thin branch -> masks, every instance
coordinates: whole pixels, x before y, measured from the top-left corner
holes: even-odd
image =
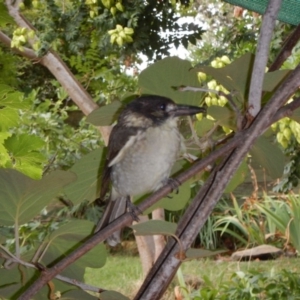
[[[269,69],[269,72],[271,72],[279,69],[282,65],[292,53],[292,50],[299,40],[300,38],[300,23],[293,32],[288,38],[277,57],[276,58],[272,64]]]
[[[249,113],[253,118],[257,115],[261,108],[261,99],[263,83],[266,65],[268,60],[269,48],[273,32],[275,25],[276,18],[282,2],[282,0],[270,0],[265,14],[263,18],[261,30],[256,53],[250,85],[249,100]]]
[[[83,290],[95,292],[100,293],[105,291],[105,289],[100,288],[87,284],[86,284],[75,279],[73,279],[59,274],[54,277],[59,280],[81,288]],[[35,265],[22,260],[8,251],[6,248],[1,245],[0,246],[1,249],[6,252],[5,256],[4,253],[0,253],[0,257],[2,257],[7,260],[14,262],[29,268],[38,269],[36,270],[40,269]]]
[[[0,32],[0,42],[1,42],[6,46],[12,49],[12,51],[16,53],[17,54],[21,55],[31,60],[38,60],[38,58],[34,51],[33,50],[26,47],[25,46],[23,51],[22,51],[16,48],[11,48],[11,39],[1,31]]]

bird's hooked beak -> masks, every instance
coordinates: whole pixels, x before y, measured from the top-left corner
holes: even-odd
[[[192,106],[184,105],[176,105],[172,111],[169,113],[175,117],[190,115],[194,115],[200,113],[205,113],[206,111],[207,110],[203,107]]]

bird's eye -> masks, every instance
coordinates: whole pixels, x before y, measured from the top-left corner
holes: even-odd
[[[166,104],[161,104],[160,107],[161,110],[165,111],[166,109]]]

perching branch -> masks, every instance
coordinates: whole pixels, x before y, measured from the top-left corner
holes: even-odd
[[[282,2],[282,0],[273,0],[268,3],[265,15],[263,17],[262,25],[256,53],[253,68],[250,85],[249,97],[248,108],[249,106],[248,112],[253,118],[257,116],[261,108],[261,101],[263,82],[266,67],[268,59],[269,49],[270,44],[273,32],[275,25],[276,18]]]
[[[230,153],[239,153],[239,151],[232,151],[238,147],[244,150],[235,159],[241,160],[241,155],[245,155],[256,138],[266,130],[275,120],[273,119],[279,109],[291,96],[298,88],[300,84],[300,65],[290,75],[273,97],[250,127],[239,132],[229,141],[223,146],[213,152],[205,158],[191,166],[188,170],[176,177],[176,180],[182,183],[186,181],[202,170],[208,165],[213,163],[217,159]],[[227,183],[238,166],[236,161],[233,169],[229,169],[231,173],[224,173],[228,166],[218,169],[217,173],[213,173],[213,177],[206,184],[205,190],[201,189],[198,195],[193,202],[194,204],[187,210],[184,218],[180,224],[189,220],[193,220],[193,234],[184,231],[178,234],[183,241],[187,236],[189,241],[185,241],[184,245],[187,246],[192,237],[197,233],[209,215],[209,211],[215,206]],[[115,231],[131,224],[132,218],[131,213],[126,213],[111,223],[106,227],[92,236],[82,245],[52,267],[44,271],[41,275],[27,290],[24,294],[20,296],[19,300],[28,300],[41,288],[49,281],[76,260],[94,247],[99,243],[102,242]],[[160,199],[172,191],[171,185],[166,185],[150,196],[137,207],[142,211],[144,211],[154,204]],[[161,271],[161,265],[165,260],[166,257],[171,257],[169,251],[173,250],[173,246],[164,250],[157,263],[155,269],[150,271],[149,276],[154,276],[158,276],[156,272]],[[153,278],[150,280],[146,281],[138,295],[147,295],[148,291],[148,284]],[[160,286],[165,287],[166,280],[159,277],[159,286],[155,285],[155,290]],[[294,108],[299,107],[300,104],[298,100],[286,106],[294,104]],[[181,261],[176,261],[177,266],[171,266],[172,272],[176,270]],[[206,195],[210,195],[205,200],[202,205],[202,198]],[[149,298],[135,298],[138,299],[159,299],[155,297]],[[201,202],[198,210],[193,210],[199,205],[199,201]],[[251,142],[245,142],[251,137]],[[234,154],[230,154],[226,161]],[[201,215],[196,216],[196,211]],[[183,227],[190,230],[189,226]],[[169,272],[167,277],[171,276]]]

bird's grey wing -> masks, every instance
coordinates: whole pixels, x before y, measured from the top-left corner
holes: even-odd
[[[128,147],[130,143],[134,141],[133,137],[136,136],[141,129],[138,127],[126,127],[118,124],[114,126],[110,135],[108,146],[108,150],[103,172],[101,183],[100,198],[102,201],[109,189],[110,181],[111,166],[115,163],[118,158],[120,159],[123,154],[124,156],[124,146]]]

